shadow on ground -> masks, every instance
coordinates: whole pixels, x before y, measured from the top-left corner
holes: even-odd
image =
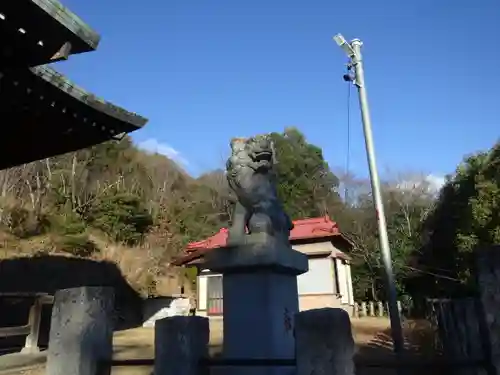
[[[403,328],[405,341],[405,352],[400,361],[394,353],[391,333],[391,329],[385,329],[377,333],[369,342],[358,345],[355,357],[356,371],[357,375],[397,375],[420,375],[424,372],[426,375],[443,374],[443,369],[438,366],[433,367],[434,362],[439,363],[440,353],[436,350],[434,333],[429,323],[425,321],[412,321],[405,324]]]
[[[127,282],[116,265],[109,262],[59,256],[40,255],[41,256],[4,259],[0,260],[0,293],[48,293],[53,295],[57,290],[85,286],[107,286],[115,288],[115,306],[117,314],[116,329],[121,330],[141,325],[142,315],[142,301],[140,297]],[[24,298],[0,298],[0,326],[17,326],[26,324],[31,301]],[[51,311],[51,306],[45,306],[42,315],[40,345],[47,345]],[[0,348],[24,346],[24,337],[0,338]]]

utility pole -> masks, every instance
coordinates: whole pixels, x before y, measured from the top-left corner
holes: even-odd
[[[344,75],[344,80],[354,83],[358,90],[359,99],[363,125],[366,150],[369,168],[372,192],[378,224],[379,240],[386,279],[386,284],[388,295],[389,314],[391,323],[391,331],[395,354],[402,354],[404,350],[404,342],[402,330],[400,314],[397,302],[397,296],[394,277],[389,243],[388,239],[386,219],[385,214],[376,162],[372,130],[365,83],[362,57],[361,50],[362,42],[358,39],[354,39],[349,44],[341,34],[337,34],[334,38],[335,42],[345,51],[350,60],[348,66],[349,70],[354,69],[354,76],[348,74]]]

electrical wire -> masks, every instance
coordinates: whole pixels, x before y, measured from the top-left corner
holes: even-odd
[[[351,104],[350,106],[351,99],[350,101],[351,91],[351,82],[348,82],[347,87],[348,87],[347,92],[347,152],[345,166],[345,176],[344,195],[344,199],[347,204],[348,198],[348,188],[347,181],[349,177],[350,165],[350,140],[351,136],[350,115],[350,110]]]

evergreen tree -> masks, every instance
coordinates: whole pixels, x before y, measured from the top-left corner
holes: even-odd
[[[442,190],[433,213],[425,223],[425,232],[427,240],[419,256],[419,264],[430,272],[437,273],[444,276],[435,280],[421,280],[428,283],[426,289],[435,294],[445,294],[464,293],[474,287],[474,252],[477,248],[500,243],[500,141],[487,152],[481,152],[466,158],[457,169],[455,175],[451,177]]]
[[[283,133],[272,133],[272,137],[275,144],[276,153],[278,163],[276,169],[279,184],[278,193],[288,214],[294,219],[301,219],[326,215],[331,207],[335,207],[340,201],[338,190],[339,179],[331,171],[328,164],[324,159],[321,148],[309,143],[301,132],[295,128],[286,128]]]

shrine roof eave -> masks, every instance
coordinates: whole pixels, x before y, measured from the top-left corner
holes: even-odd
[[[4,0],[0,6],[0,12],[3,16],[1,21],[17,28],[24,28],[26,36],[30,36],[30,28],[40,33],[38,37],[46,35],[55,38],[69,38],[63,41],[74,42],[75,53],[88,52],[96,49],[100,41],[100,35],[80,18],[57,0]],[[36,29],[38,26],[40,30]]]
[[[61,60],[67,59],[69,55],[93,51],[97,48],[100,41],[100,35],[92,29],[77,16],[56,0],[5,0],[0,3],[0,39],[2,43],[0,47],[2,58],[0,65],[7,67],[35,66]]]
[[[4,133],[0,143],[0,169],[4,169],[89,147],[113,139],[119,139],[125,134],[139,129],[146,124],[147,119],[96,97],[73,83],[47,65],[34,68],[20,69],[6,73],[0,80],[2,87],[0,94],[0,117],[8,120],[9,130]]]
[[[147,119],[135,113],[126,110],[102,99],[96,96],[75,84],[63,75],[47,65],[43,65],[28,69],[34,74],[56,87],[60,90],[64,92],[69,96],[85,104],[94,110],[99,111],[126,124],[129,129],[127,132],[133,131],[143,127],[147,123]]]
[[[84,52],[94,50],[96,49],[100,41],[100,35],[75,14],[57,0],[24,0],[31,2],[43,10],[60,24],[70,31],[88,46],[87,48],[81,47],[86,50],[78,50],[74,52]],[[17,2],[22,0],[14,0]]]

